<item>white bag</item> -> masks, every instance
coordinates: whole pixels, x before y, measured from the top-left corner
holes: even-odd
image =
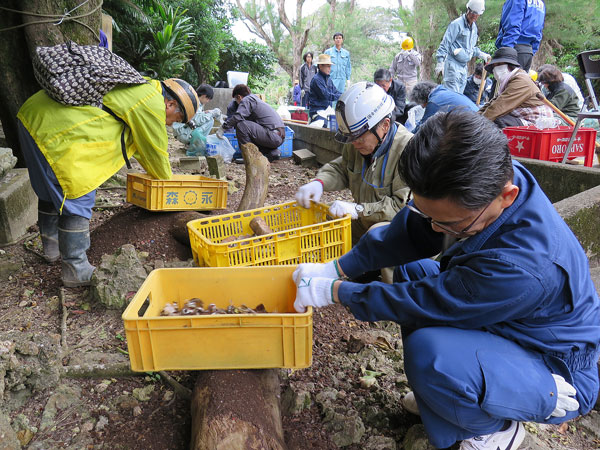
[[[220,139],[214,134],[207,136],[206,145],[206,156],[212,156],[219,155],[223,158],[224,162],[228,164],[232,162],[235,150],[232,146],[227,138]]]

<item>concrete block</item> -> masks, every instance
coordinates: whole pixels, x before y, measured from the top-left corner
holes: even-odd
[[[205,157],[201,156],[200,157],[196,156],[197,157],[181,157],[179,160],[179,165],[180,169],[191,172],[196,173],[200,173],[204,172],[207,168],[207,163]]]
[[[12,169],[4,178],[0,180],[0,245],[7,245],[15,242],[25,234],[28,227],[36,223],[37,219],[37,198],[31,186],[27,169],[21,168],[17,169]]]
[[[233,100],[232,95],[233,88],[214,88],[214,94],[213,98],[205,105],[204,110],[206,111],[211,110],[215,108],[219,108],[224,115],[227,109],[228,104]]]
[[[316,166],[317,162],[316,155],[308,149],[300,149],[292,151],[292,157],[295,164],[298,164],[304,167],[309,167]]]
[[[205,158],[207,162],[210,175],[215,177],[219,179],[225,178],[226,172],[225,164],[222,157],[219,154],[214,156],[209,156]]]

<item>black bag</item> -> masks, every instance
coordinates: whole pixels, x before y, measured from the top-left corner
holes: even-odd
[[[102,104],[103,96],[118,84],[143,84],[147,81],[126,61],[106,48],[89,45],[83,46],[69,40],[66,43],[50,47],[37,47],[33,62],[34,74],[39,84],[52,99],[63,104],[75,106],[89,105],[101,108],[110,114],[124,125],[121,137],[122,152],[128,168],[131,168],[126,152],[124,135],[126,123],[111,110]]]

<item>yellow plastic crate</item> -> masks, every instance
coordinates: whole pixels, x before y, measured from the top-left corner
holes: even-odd
[[[172,180],[157,180],[146,174],[127,173],[127,201],[131,203],[151,211],[172,211],[225,209],[227,205],[228,182],[197,175],[173,175]]]
[[[292,277],[293,266],[272,267],[158,269],[151,272],[122,315],[132,371],[226,369],[289,368],[303,368],[312,364],[312,308],[308,308],[306,313],[298,314],[293,308],[296,290]],[[244,304],[254,309],[261,302],[269,313],[263,314],[160,316],[161,311],[166,303],[177,301],[180,307],[188,300],[196,297],[202,299],[206,305],[213,303],[224,309],[231,303],[237,306]]]
[[[193,256],[196,263],[201,266],[220,267],[273,265],[293,265],[310,262],[327,262],[343,255],[351,249],[351,219],[349,215],[338,219],[332,219],[328,215],[329,208],[326,204],[314,203],[308,209],[301,207],[295,201],[282,204],[191,221],[187,223]],[[238,236],[253,233],[249,225],[251,220],[256,217],[262,217],[275,233],[224,243],[220,242],[228,236]]]

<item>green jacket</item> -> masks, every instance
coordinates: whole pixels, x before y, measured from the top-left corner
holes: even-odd
[[[325,191],[338,191],[349,187],[355,202],[363,206],[364,210],[357,221],[353,221],[353,236],[355,227],[360,230],[360,235],[364,234],[371,226],[377,223],[392,220],[395,215],[406,203],[409,190],[398,172],[398,160],[406,144],[412,135],[403,125],[397,125],[397,130],[390,145],[386,145],[386,139],[373,156],[369,167],[361,154],[351,144],[345,145],[341,156],[326,164],[318,172],[316,178],[321,180]],[[393,133],[394,124],[389,133]]]
[[[575,120],[580,109],[578,106],[578,98],[574,91],[564,82],[560,82],[558,83],[554,83],[549,86],[550,93],[547,97],[547,99],[565,114]]]
[[[67,199],[77,198],[92,191],[117,172],[124,164],[120,142],[123,125],[108,113],[95,106],[67,106],[53,100],[42,90],[30,97],[23,105],[17,115],[36,143],[57,177]],[[128,124],[125,133],[126,148],[128,157],[134,156],[148,174],[157,179],[170,179],[172,175],[169,159],[165,104],[160,81],[150,80],[145,84],[131,86],[119,85],[103,96],[103,103]]]

